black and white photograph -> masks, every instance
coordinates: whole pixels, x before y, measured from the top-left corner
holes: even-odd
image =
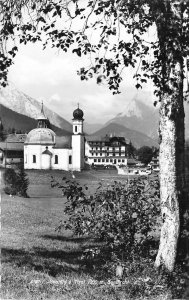
[[[189,300],[189,0],[0,0],[0,172],[1,234],[1,300]]]

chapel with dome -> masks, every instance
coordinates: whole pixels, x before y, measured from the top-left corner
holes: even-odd
[[[56,136],[55,132],[49,128],[49,121],[44,112],[43,103],[42,105],[41,111],[37,119],[37,127],[29,132],[26,138],[24,145],[24,169],[49,169],[81,171],[84,167],[84,158],[85,153],[84,141],[83,124],[84,118],[83,120],[84,113],[79,107],[74,110],[72,122],[73,122],[73,129],[72,136],[64,136],[60,137]]]

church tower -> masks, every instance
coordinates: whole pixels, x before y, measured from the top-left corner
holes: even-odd
[[[47,125],[49,125],[49,121],[47,117],[45,115],[43,107],[43,103],[42,101],[42,105],[40,114],[37,119],[37,128],[46,128],[50,127]]]
[[[85,153],[84,144],[83,122],[84,121],[83,116],[84,116],[83,111],[79,108],[79,104],[78,103],[78,107],[73,113],[73,125],[72,144],[72,169],[76,171],[82,171],[80,170],[84,168],[84,157]]]

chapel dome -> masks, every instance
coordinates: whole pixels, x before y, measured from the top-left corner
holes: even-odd
[[[81,120],[83,119],[84,114],[82,110],[78,107],[75,111],[74,109],[73,115],[74,119]]]
[[[51,129],[47,128],[38,128],[31,130],[28,134],[26,138],[25,144],[49,144],[54,145],[55,143],[55,139],[56,135]]]

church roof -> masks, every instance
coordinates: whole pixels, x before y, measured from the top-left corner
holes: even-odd
[[[84,113],[83,112],[79,107],[79,103],[78,105],[78,108],[74,110],[73,115],[74,120],[83,120]]]
[[[23,151],[23,143],[7,142],[0,142],[0,149],[4,150]]]
[[[43,107],[43,101],[42,104],[41,111],[37,118],[37,120],[48,120],[48,119],[45,115]]]
[[[47,128],[38,128],[31,130],[28,134],[25,143],[26,144],[49,144],[54,145],[55,143],[55,137],[56,135],[51,129]]]
[[[41,153],[43,154],[47,154],[51,156],[52,156],[52,152],[50,152],[47,148],[46,150]]]
[[[70,149],[71,147],[71,138],[72,140],[71,136],[56,136],[56,143],[54,147],[54,148],[59,149]]]

